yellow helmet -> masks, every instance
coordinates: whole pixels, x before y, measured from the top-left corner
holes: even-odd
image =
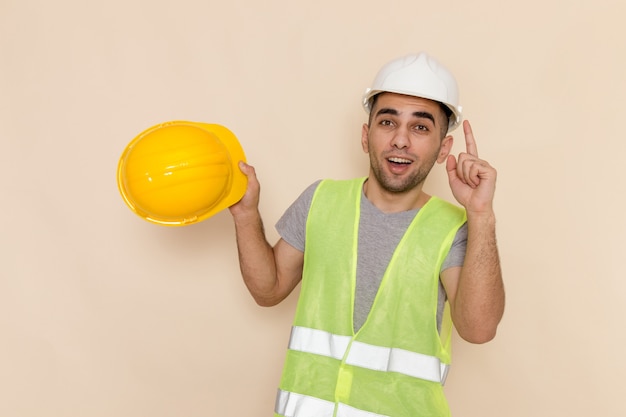
[[[171,121],[154,126],[141,133],[128,144],[119,161],[117,172],[118,187],[125,202],[136,214],[148,221],[161,225],[180,226],[199,222],[236,203],[243,197],[247,187],[247,177],[239,170],[238,161],[246,161],[242,147],[233,133],[222,125],[180,121]]]

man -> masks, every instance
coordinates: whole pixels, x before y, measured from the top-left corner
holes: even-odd
[[[423,53],[396,59],[382,68],[363,98],[369,119],[362,129],[362,148],[370,157],[369,176],[353,180],[316,182],[291,206],[276,225],[281,237],[273,247],[267,242],[258,208],[260,187],[253,167],[242,163],[241,170],[249,177],[248,189],[242,200],[229,208],[235,223],[242,277],[258,305],[269,306],[279,303],[301,282],[301,291],[274,416],[303,417],[321,416],[370,417],[449,416],[449,411],[442,388],[450,362],[450,335],[452,322],[460,336],[471,343],[483,343],[493,339],[504,309],[504,292],[496,241],[493,201],[497,171],[479,157],[470,123],[463,122],[466,150],[457,157],[449,155],[454,139],[447,132],[462,123],[455,78],[433,58]],[[464,209],[429,195],[421,189],[434,163],[445,163],[453,196]]]

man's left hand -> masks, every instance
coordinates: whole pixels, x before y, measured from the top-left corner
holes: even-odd
[[[495,169],[486,161],[479,159],[475,139],[469,121],[465,120],[463,124],[466,146],[466,151],[459,154],[458,159],[453,155],[449,155],[447,160],[446,167],[448,174],[449,182],[453,195],[460,204],[464,206],[468,214],[473,213],[487,213],[492,211],[497,173]]]

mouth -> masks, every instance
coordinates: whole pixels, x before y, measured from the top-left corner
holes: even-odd
[[[386,159],[393,164],[404,165],[408,165],[412,163],[412,161],[404,158],[396,157],[391,157]]]

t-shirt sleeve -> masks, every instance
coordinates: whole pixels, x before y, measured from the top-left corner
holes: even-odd
[[[295,248],[303,252],[305,248],[306,228],[306,224],[310,207],[314,193],[321,180],[318,180],[305,189],[301,194],[291,205],[285,212],[278,221],[275,226],[277,231],[283,240]]]
[[[441,269],[442,271],[449,268],[463,266],[464,262],[467,245],[467,237],[468,233],[467,228],[467,223],[464,223],[459,229],[456,234],[454,239],[450,250],[445,260],[444,261]]]

